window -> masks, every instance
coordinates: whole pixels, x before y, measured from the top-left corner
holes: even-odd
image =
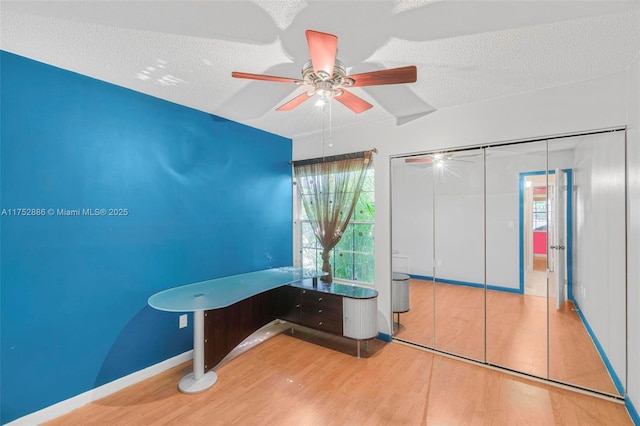
[[[547,208],[546,187],[534,187],[534,193],[532,217],[533,230],[537,231],[547,230]]]
[[[374,285],[374,225],[375,211],[374,188],[374,171],[371,167],[366,173],[362,189],[355,209],[351,219],[341,239],[331,253],[331,262],[334,282],[342,282]],[[299,200],[299,197],[294,197],[297,203],[298,221],[299,225],[298,230],[300,240],[301,267],[322,270],[322,247],[318,242]]]

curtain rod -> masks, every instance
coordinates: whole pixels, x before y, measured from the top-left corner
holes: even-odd
[[[337,155],[331,156],[320,157],[308,159],[298,160],[292,160],[287,163],[295,165],[301,165],[318,163],[338,161],[359,158],[363,158],[366,153],[370,153],[377,154],[378,151],[377,148],[370,149],[372,150]]]

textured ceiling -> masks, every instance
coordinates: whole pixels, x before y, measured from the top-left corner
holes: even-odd
[[[408,1],[226,1],[2,1],[0,8],[0,47],[7,51],[256,127],[288,138],[320,131],[323,125],[335,128],[384,120],[395,120],[399,125],[440,109],[591,79],[625,70],[640,53],[640,1],[519,1],[446,0]],[[273,109],[302,90],[291,84],[232,79],[232,70],[298,78],[308,55],[304,32],[307,28],[338,35],[338,56],[352,73],[411,65],[418,66],[418,82],[413,84],[356,88],[350,90],[373,104],[374,108],[357,115],[337,102],[323,111],[311,100],[291,112],[277,112]]]

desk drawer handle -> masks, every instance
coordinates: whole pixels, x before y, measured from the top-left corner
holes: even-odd
[[[319,308],[318,313],[322,313],[323,312],[321,308],[320,310]]]
[[[323,324],[322,320],[321,323],[320,321],[318,325],[320,326],[324,325]]]
[[[319,296],[318,301],[322,301],[323,299],[324,298],[320,297]]]

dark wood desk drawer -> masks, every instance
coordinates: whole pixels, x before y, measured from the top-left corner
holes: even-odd
[[[343,324],[343,297],[311,290],[302,290],[301,297],[301,324],[313,328],[324,331],[338,334],[342,334]]]
[[[340,320],[331,319],[320,315],[306,314],[308,315],[302,315],[301,325],[313,328],[319,330],[342,335],[343,329],[342,319],[340,316]]]
[[[306,290],[302,291],[301,303],[302,311],[312,313],[321,313],[317,311],[322,311],[326,313],[337,312],[342,316],[342,297],[325,293]]]
[[[307,315],[320,316],[324,318],[333,320],[338,321],[342,321],[343,312],[342,307],[338,308],[334,306],[324,306],[320,305],[312,306],[306,305],[303,303],[301,307],[301,311],[302,315]]]

